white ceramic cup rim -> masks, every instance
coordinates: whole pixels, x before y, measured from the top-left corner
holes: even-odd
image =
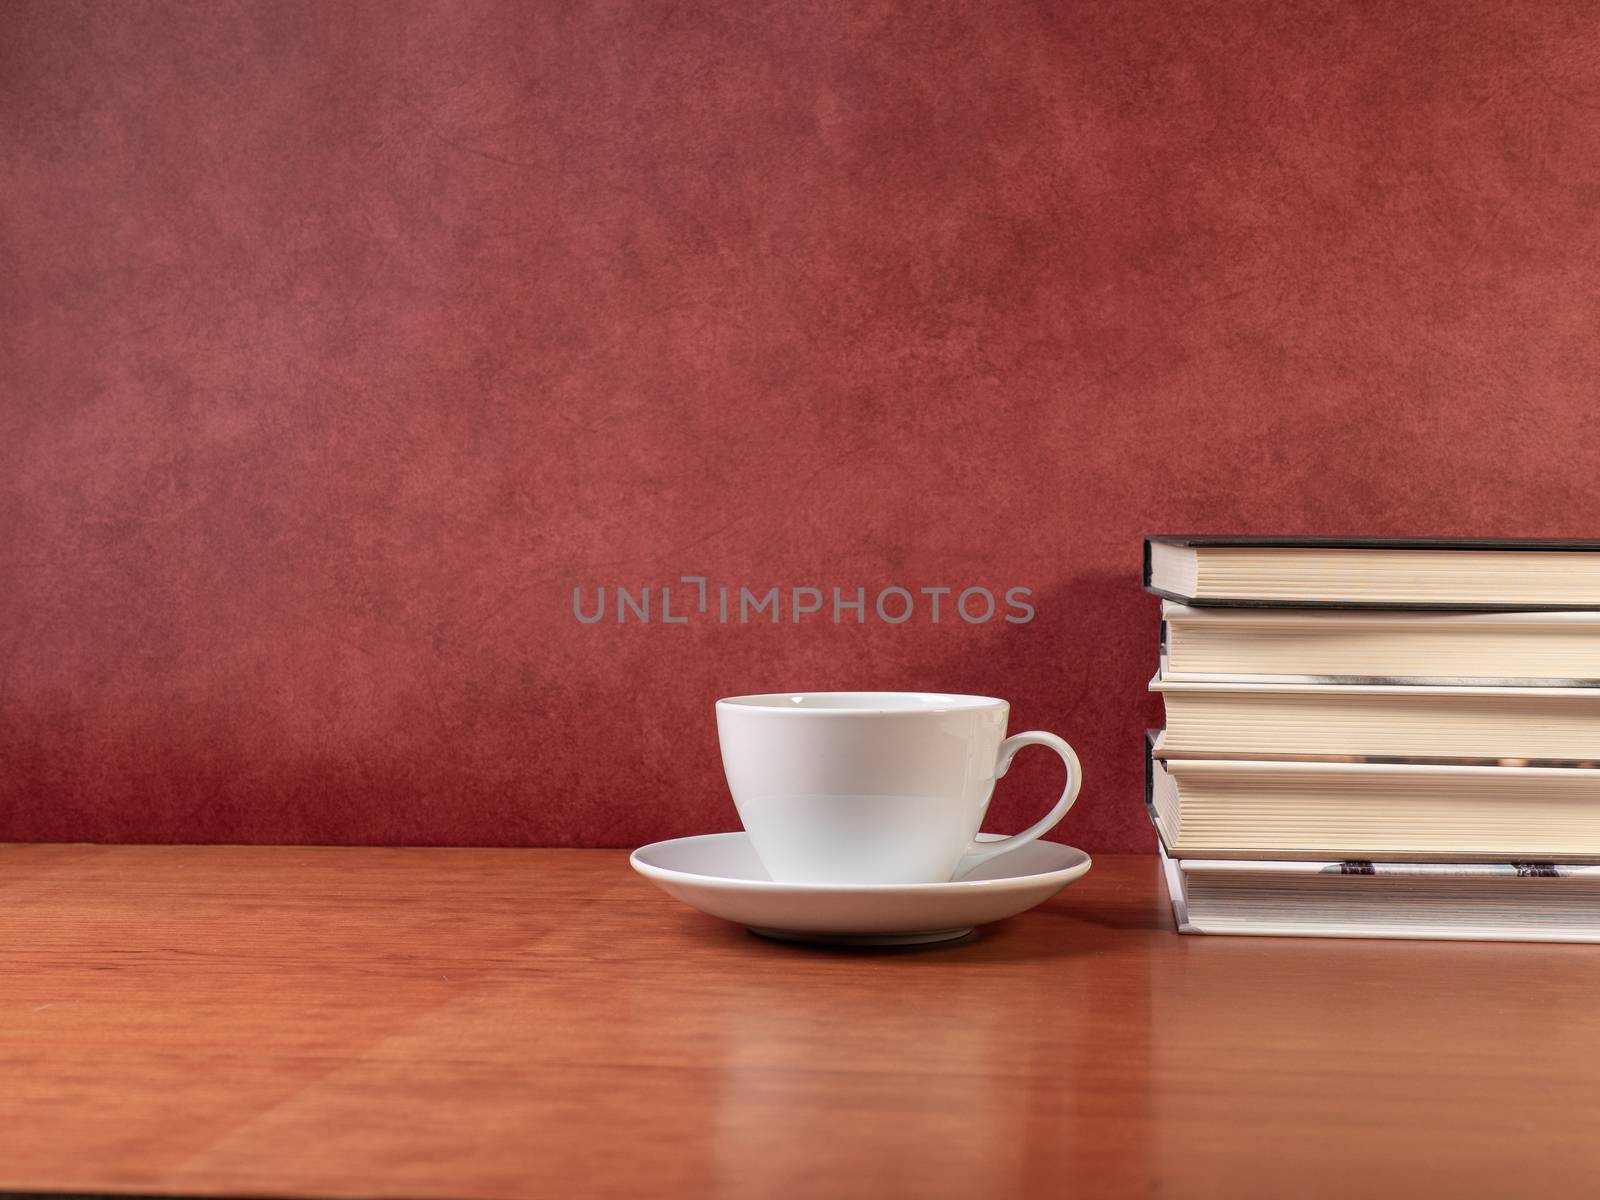
[[[1010,707],[1006,701],[992,697],[947,693],[880,691],[838,691],[755,694],[718,699],[717,705],[757,711],[816,717],[859,717],[877,715],[933,714]]]

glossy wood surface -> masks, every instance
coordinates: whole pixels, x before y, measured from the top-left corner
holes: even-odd
[[[1600,1165],[1600,947],[1179,937],[1172,932],[1153,858],[1109,857],[1048,905],[955,946],[906,952],[829,951],[765,941],[682,907],[628,871],[625,855],[609,851],[9,846],[0,854],[0,1188],[395,1197],[1063,1195],[1403,1195],[1592,1192]]]

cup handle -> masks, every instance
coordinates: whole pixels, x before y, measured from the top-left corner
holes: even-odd
[[[1004,777],[1019,749],[1027,745],[1044,745],[1055,751],[1065,764],[1067,775],[1066,786],[1061,797],[1052,809],[1036,823],[1018,834],[996,841],[974,841],[963,856],[957,876],[984,862],[1034,841],[1061,821],[1073,805],[1080,791],[1082,779],[1081,765],[1072,747],[1063,739],[1051,733],[1040,731],[1028,731],[1008,737],[1000,746],[995,775],[996,780]]]

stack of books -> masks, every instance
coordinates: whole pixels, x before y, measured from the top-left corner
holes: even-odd
[[[1162,665],[1150,688],[1164,697],[1166,728],[1147,737],[1147,805],[1160,838],[1166,882],[1179,927],[1184,932],[1600,942],[1600,543],[1152,537],[1145,544],[1145,588],[1162,597]]]

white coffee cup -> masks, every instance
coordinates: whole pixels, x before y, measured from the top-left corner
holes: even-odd
[[[891,884],[947,882],[974,866],[1037,839],[1064,818],[1080,791],[1081,768],[1072,747],[1054,734],[1032,731],[1006,737],[1009,704],[994,698],[914,692],[825,692],[742,696],[718,700],[716,708],[722,759],[734,802],[757,855],[773,881],[812,884]],[[996,780],[1005,774],[1017,750],[1032,743],[1051,747],[1066,763],[1067,783],[1061,798],[1044,818],[1019,834],[997,841],[976,841]]]

